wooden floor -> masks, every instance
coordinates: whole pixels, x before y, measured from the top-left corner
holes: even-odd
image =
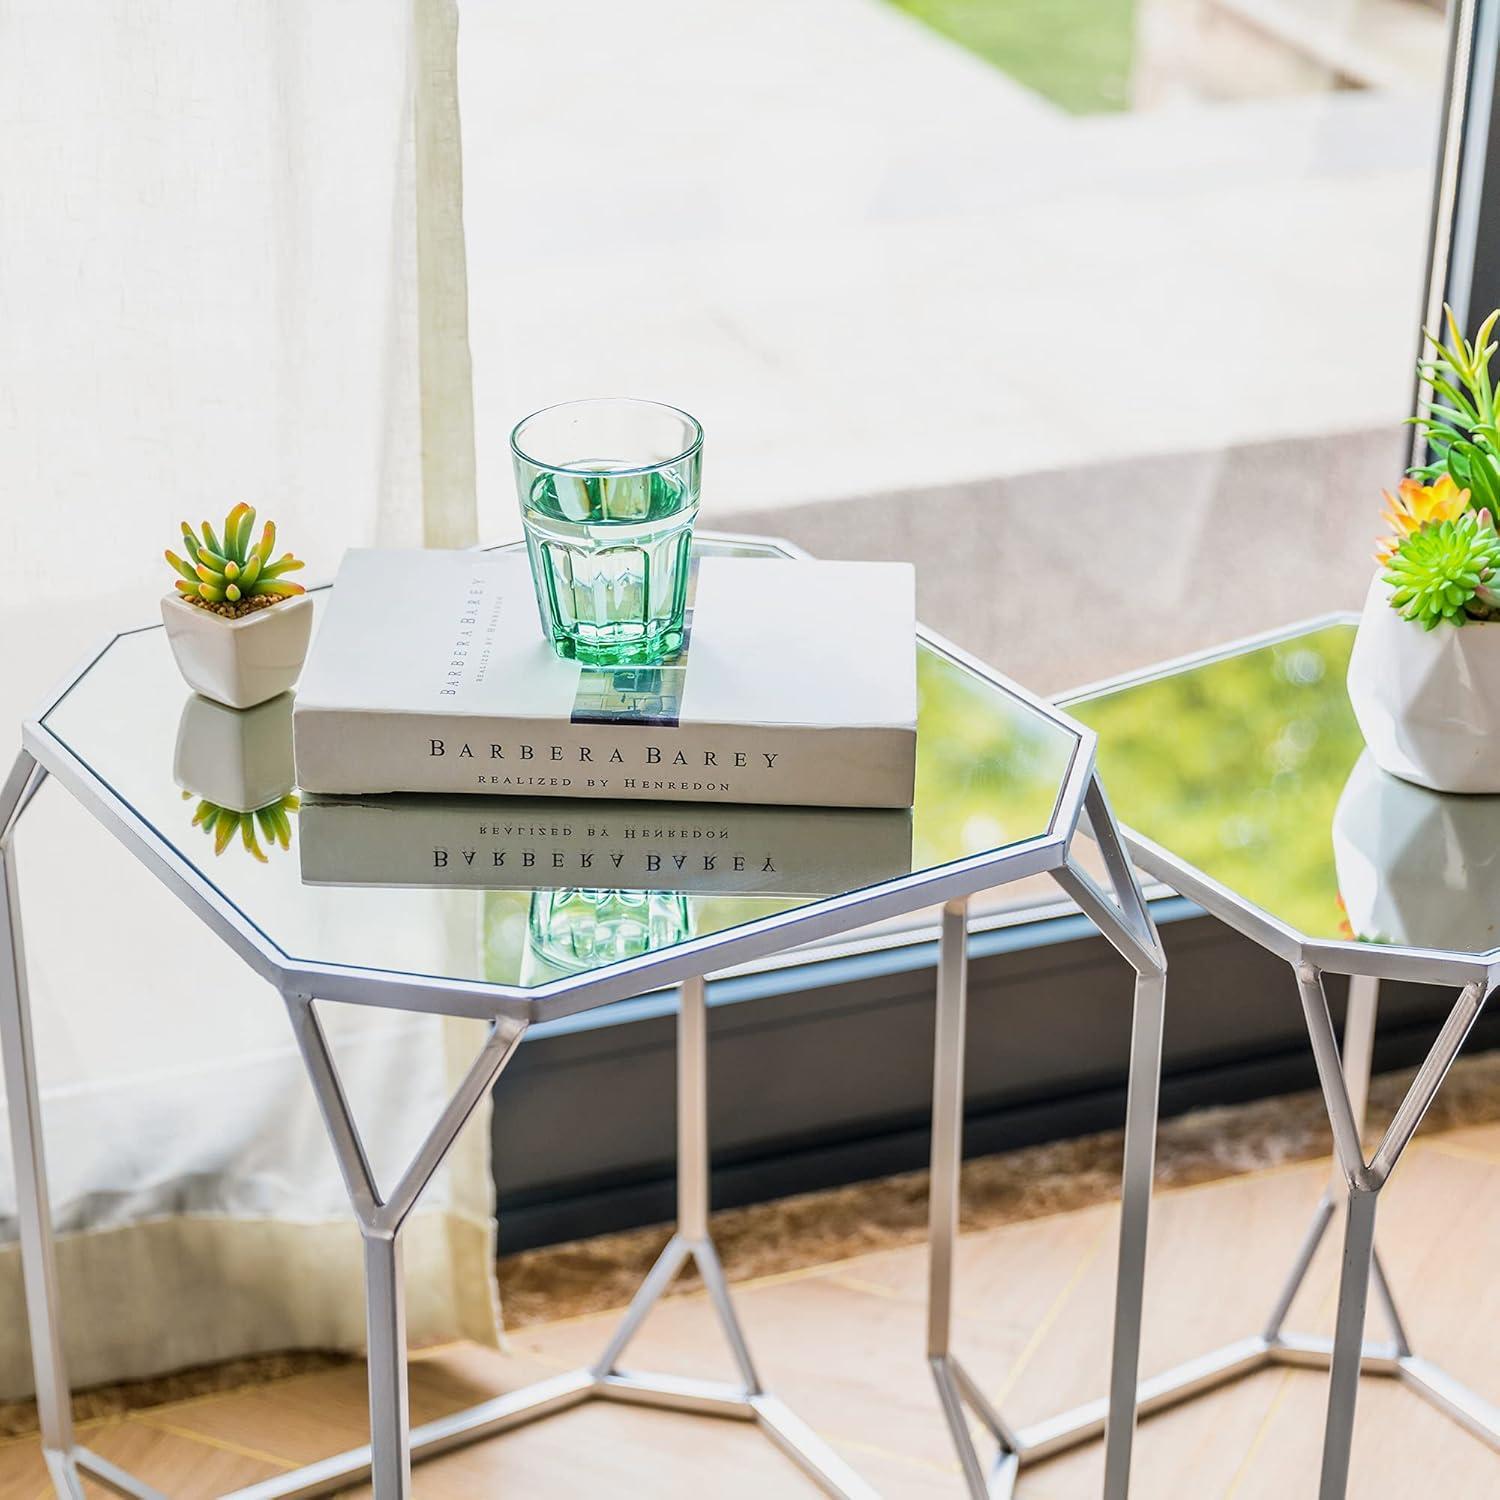
[[[957,1496],[961,1486],[922,1356],[925,1256],[920,1248],[892,1250],[738,1286],[742,1319],[766,1381],[889,1497]],[[1024,1424],[1102,1390],[1110,1315],[1114,1209],[1100,1206],[963,1237],[958,1345],[970,1370],[1011,1419]],[[596,1403],[418,1466],[415,1493],[426,1500],[541,1500],[599,1492],[687,1500],[814,1496],[817,1492],[749,1425]],[[1380,1245],[1416,1349],[1500,1403],[1500,1124],[1419,1136],[1383,1196]],[[1259,1328],[1330,1168],[1314,1161],[1160,1194],[1153,1222],[1144,1365],[1154,1370]],[[362,1369],[351,1366],[144,1410],[87,1427],[83,1441],[174,1498],[214,1496],[366,1440]],[[1268,1371],[1142,1424],[1132,1493],[1141,1500],[1294,1500],[1315,1495],[1325,1377],[1315,1372]],[[1390,1380],[1367,1378],[1361,1392],[1351,1493],[1355,1500],[1435,1495],[1454,1500],[1500,1495],[1500,1457]],[[464,1346],[424,1352],[412,1364],[413,1419],[421,1421],[591,1359],[604,1340],[612,1315],[593,1315],[521,1330],[506,1355]],[[702,1295],[671,1298],[640,1332],[629,1365],[727,1378],[729,1365]],[[1096,1445],[1024,1471],[1020,1500],[1080,1500],[1097,1495],[1102,1457]],[[38,1500],[50,1493],[34,1438],[0,1446],[0,1498]],[[1331,1326],[1336,1251],[1325,1245],[1291,1326],[1325,1333]]]

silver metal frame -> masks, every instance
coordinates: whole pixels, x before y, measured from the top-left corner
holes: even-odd
[[[1093,774],[1095,737],[1060,712],[924,629],[921,642],[1076,737],[1047,832],[1015,845],[841,895],[588,974],[565,977],[533,989],[316,962],[286,953],[198,867],[131,807],[45,723],[47,714],[117,637],[112,637],[23,730],[21,753],[0,795],[0,848],[6,908],[0,928],[0,1019],[11,1138],[16,1159],[23,1262],[44,1453],[58,1495],[81,1498],[83,1475],[136,1500],[162,1500],[155,1491],[77,1443],[71,1423],[12,839],[19,819],[47,775],[53,777],[249,966],[281,993],[364,1240],[372,1444],[235,1492],[234,1500],[282,1500],[328,1494],[369,1476],[378,1500],[404,1500],[411,1492],[411,1463],[599,1397],[755,1422],[829,1494],[842,1500],[871,1500],[875,1492],[760,1383],[708,1232],[705,974],[938,903],[961,912],[969,895],[1050,871],[1143,976],[1137,995],[1120,1280],[1108,1433],[1110,1500],[1124,1497],[1133,1431],[1143,1266],[1155,1124],[1162,974],[1157,938]],[[614,1337],[594,1364],[412,1430],[407,1395],[399,1231],[420,1195],[532,1023],[566,1016],[670,985],[680,985],[678,1230],[645,1280]],[[389,1196],[375,1181],[318,1015],[321,1000],[485,1019],[487,1039],[444,1113]],[[633,1334],[688,1260],[697,1265],[736,1363],[739,1380],[726,1384],[631,1372],[617,1364]],[[1072,861],[1071,849],[1085,809],[1110,871],[1114,896],[1099,889]],[[949,920],[940,1020],[962,1011],[962,984],[953,985],[953,924]],[[935,1364],[942,1393],[950,1378],[979,1400],[945,1345]],[[957,1193],[957,1128],[944,1134],[943,1180]],[[750,543],[789,556],[806,555],[785,544],[705,534],[704,540]],[[935,1256],[934,1285],[952,1286]]]
[[[1141,1416],[1170,1407],[1272,1365],[1327,1368],[1331,1376],[1318,1500],[1341,1500],[1346,1495],[1360,1374],[1394,1377],[1500,1453],[1500,1410],[1413,1352],[1373,1239],[1377,1200],[1490,995],[1500,984],[1500,949],[1474,954],[1308,937],[1127,826],[1121,831],[1136,866],[1290,964],[1295,975],[1336,1151],[1335,1179],[1316,1207],[1311,1224],[1262,1331],[1142,1381],[1137,1394]],[[1373,1154],[1366,1158],[1362,1143],[1380,979],[1461,985],[1457,999]],[[1335,1332],[1332,1340],[1289,1332],[1284,1325],[1314,1255],[1342,1205],[1344,1241]],[[1335,625],[1356,625],[1358,615],[1338,612],[1096,684],[1059,700],[1066,707]],[[1350,976],[1342,1055],[1334,1030],[1323,982],[1325,971]],[[1363,1328],[1372,1286],[1390,1332],[1386,1341],[1366,1341]],[[1067,1420],[1057,1437],[1068,1440]]]
[[[946,903],[940,933],[929,1214],[929,1284],[927,1353],[970,1497],[980,1500],[1010,1500],[1021,1467],[1101,1435],[1105,1436],[1104,1500],[1127,1500],[1136,1409],[1146,1248],[1154,1163],[1167,964],[1160,942],[1099,782],[1092,778],[1084,801],[1090,832],[1103,857],[1113,893],[1107,893],[1069,857],[1050,872],[1061,887],[1136,971],[1128,1085],[1110,1384],[1108,1398],[1025,1430],[1012,1427],[988,1400],[952,1351],[954,1263],[959,1221],[967,993],[967,900]],[[997,1454],[986,1468],[973,1440],[966,1408],[995,1439]]]

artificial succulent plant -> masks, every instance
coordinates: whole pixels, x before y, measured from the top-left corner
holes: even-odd
[[[1500,615],[1500,535],[1489,510],[1470,510],[1450,520],[1428,521],[1402,537],[1389,559],[1383,580],[1392,587],[1391,603],[1404,617],[1430,630],[1443,622],[1459,626],[1469,619],[1492,619]]]
[[[205,520],[198,535],[186,521],[181,526],[186,558],[168,549],[164,556],[179,576],[174,585],[186,601],[221,614],[237,616],[304,592],[303,586],[284,576],[305,566],[289,552],[272,561],[276,533],[275,522],[267,521],[258,542],[252,539],[257,512],[243,501],[232,508],[224,522],[222,539]]]

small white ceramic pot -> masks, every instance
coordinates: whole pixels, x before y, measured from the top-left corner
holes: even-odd
[[[234,620],[194,606],[173,593],[162,598],[162,617],[177,664],[185,680],[195,691],[228,707],[242,709],[265,702],[293,687],[300,673],[310,641],[314,609],[312,596],[301,594]]]
[[[1459,627],[1441,624],[1430,631],[1404,619],[1389,605],[1390,589],[1378,575],[1371,581],[1347,673],[1350,702],[1369,750],[1381,769],[1437,792],[1500,793],[1500,622],[1471,622]]]
[[[292,747],[292,694],[285,693],[245,711],[231,709],[195,693],[187,698],[179,724],[174,757],[174,779],[179,787],[215,804],[239,812],[254,811],[277,801],[293,790],[295,781]]]
[[[1384,773],[1367,753],[1359,758],[1341,795],[1332,820],[1332,845],[1340,894],[1354,934],[1365,941],[1474,952],[1500,947],[1500,798],[1441,795]]]

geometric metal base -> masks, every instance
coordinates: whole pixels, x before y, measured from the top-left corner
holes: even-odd
[[[997,1441],[998,1453],[984,1479],[989,1500],[1010,1500],[1020,1470],[1101,1437],[1105,1430],[1107,1401],[1099,1398],[1026,1427],[1012,1429],[991,1406],[958,1362],[948,1356],[931,1361],[945,1413],[968,1462],[978,1463],[963,1415],[965,1406],[987,1428]],[[1332,1369],[1333,1339],[1278,1331],[1253,1335],[1221,1347],[1140,1382],[1137,1411],[1140,1418],[1186,1403],[1198,1396],[1271,1367]],[[1361,1353],[1361,1375],[1395,1378],[1496,1451],[1500,1453],[1500,1409],[1409,1349],[1398,1319],[1392,1318],[1397,1337],[1383,1342],[1365,1341]],[[1333,1215],[1332,1200],[1325,1196],[1278,1305],[1277,1323],[1293,1300]],[[1395,1311],[1378,1261],[1372,1278],[1387,1309]]]
[[[736,1385],[621,1372],[602,1379],[586,1368],[553,1377],[412,1429],[412,1461],[431,1458],[596,1399],[609,1399],[702,1415],[754,1420],[831,1495],[866,1500],[876,1493],[857,1479],[834,1453],[777,1399],[764,1394],[751,1397]],[[369,1478],[371,1455],[367,1445],[235,1492],[223,1500],[291,1500],[331,1494]]]
[[[372,1442],[236,1491],[224,1500],[282,1500],[327,1495],[370,1478],[378,1500],[410,1500],[411,1464],[598,1398],[754,1422],[834,1500],[878,1500],[878,1496],[823,1440],[764,1389],[755,1371],[710,1234],[706,998],[703,978],[682,982],[678,1020],[678,1226],[595,1366],[549,1379],[415,1428],[410,1427],[403,1283],[399,1237],[403,1222],[480,1102],[494,1087],[526,1027],[499,1019],[438,1120],[389,1194],[377,1185],[312,996],[283,997],[364,1241]],[[165,1500],[158,1491],[76,1442],[57,1311],[56,1276],[15,869],[8,835],[46,773],[23,754],[0,795],[0,1050],[16,1168],[25,1282],[43,1449],[53,1491],[64,1500],[84,1500],[84,1476],[131,1500]],[[736,1384],[622,1370],[619,1358],[645,1318],[689,1260],[697,1265],[740,1374]]]
[[[1334,1370],[1335,1340],[1289,1333],[1283,1326],[1321,1242],[1336,1217],[1334,1189],[1324,1193],[1263,1331],[1210,1352],[1142,1381],[1138,1387],[1138,1416],[1145,1417],[1272,1366]],[[1379,985],[1370,978],[1351,979],[1342,1060],[1338,1059],[1318,977],[1299,973],[1316,1054],[1322,1052],[1320,1073],[1338,1145],[1340,1120],[1345,1138],[1340,1154],[1355,1161],[1369,1087]],[[1388,1342],[1359,1342],[1358,1375],[1394,1377],[1492,1449],[1500,1453],[1500,1409],[1412,1351],[1383,1266],[1370,1239],[1369,1283],[1392,1334]],[[1097,1438],[1105,1428],[1106,1401],[1099,1399],[1019,1431],[998,1434],[1002,1451],[996,1482],[1025,1466]],[[1386,1176],[1441,1080],[1478,1008],[1473,996],[1461,999],[1400,1111],[1402,1141],[1392,1149],[1382,1174]],[[1341,1498],[1347,1485],[1343,1464],[1330,1476],[1325,1468],[1322,1495]],[[1344,1439],[1353,1416],[1352,1396],[1344,1414]],[[991,1487],[993,1496],[1009,1497],[1010,1489]],[[1359,1337],[1357,1324],[1351,1324],[1351,1341]]]
[[[828,1446],[777,1399],[763,1393],[752,1397],[738,1385],[623,1372],[601,1378],[586,1368],[553,1377],[412,1429],[411,1452],[414,1463],[514,1429],[597,1398],[671,1409],[685,1413],[758,1421],[771,1438],[832,1496],[854,1500],[872,1500],[876,1493],[856,1477]],[[330,1494],[370,1478],[371,1450],[366,1445],[235,1492],[223,1500],[293,1500]]]
[[[1141,1417],[1182,1404],[1199,1395],[1272,1366],[1330,1370],[1334,1341],[1327,1337],[1285,1334],[1273,1340],[1257,1334],[1224,1346],[1143,1381],[1139,1388],[1139,1413]],[[1361,1374],[1394,1377],[1500,1453],[1500,1410],[1418,1355],[1400,1353],[1395,1342],[1367,1342],[1362,1349]],[[1022,1464],[1037,1462],[1097,1437],[1103,1431],[1105,1402],[1098,1400],[1018,1432],[1019,1460]]]
[[[679,1232],[663,1250],[596,1366],[552,1377],[411,1429],[410,1449],[414,1463],[505,1432],[596,1399],[651,1406],[696,1415],[753,1421],[834,1500],[878,1500],[877,1494],[826,1443],[779,1400],[759,1387],[714,1249],[707,1239],[691,1242]],[[697,1264],[741,1374],[741,1382],[708,1381],[620,1369],[615,1361],[680,1270],[690,1260]],[[304,1500],[331,1494],[370,1477],[371,1449],[366,1445],[232,1492],[222,1500]]]
[[[1141,1417],[1179,1405],[1202,1394],[1272,1366],[1330,1370],[1333,1358],[1333,1339],[1285,1332],[1280,1325],[1304,1279],[1316,1249],[1333,1218],[1332,1198],[1324,1195],[1267,1331],[1229,1344],[1142,1381],[1138,1389],[1138,1412]],[[1360,1374],[1396,1378],[1494,1450],[1500,1453],[1500,1409],[1411,1351],[1378,1257],[1372,1265],[1372,1282],[1395,1335],[1385,1342],[1365,1341],[1361,1347]],[[1105,1403],[1101,1398],[1015,1433],[1014,1445],[1019,1464],[1033,1463],[1095,1438],[1103,1431]]]
[[[1500,1452],[1500,1409],[1412,1351],[1373,1238],[1375,1198],[1437,1090],[1484,998],[1481,988],[1470,985],[1459,998],[1374,1157],[1366,1164],[1359,1144],[1371,1069],[1379,984],[1368,976],[1351,979],[1342,1059],[1335,1040],[1319,973],[1304,966],[1298,969],[1299,986],[1343,1174],[1339,1186],[1324,1193],[1263,1331],[1212,1351],[1142,1381],[1136,1386],[1136,1415],[1145,1417],[1274,1365],[1331,1371],[1330,1415],[1319,1500],[1345,1500],[1355,1387],[1360,1375],[1394,1377],[1495,1451]],[[1102,1397],[1022,1429],[1008,1426],[944,1347],[931,1360],[944,1411],[958,1449],[971,1496],[1010,1500],[1020,1469],[1103,1436],[1110,1403]],[[1283,1326],[1320,1244],[1336,1217],[1335,1197],[1356,1186],[1348,1200],[1351,1217],[1359,1209],[1354,1260],[1346,1240],[1338,1321],[1348,1357],[1336,1358],[1336,1340],[1288,1333]],[[1366,1291],[1373,1294],[1391,1331],[1388,1342],[1361,1340]],[[981,1465],[964,1408],[991,1432],[999,1452],[988,1471]],[[1368,1286],[1355,1292],[1363,1258],[1368,1257]]]

